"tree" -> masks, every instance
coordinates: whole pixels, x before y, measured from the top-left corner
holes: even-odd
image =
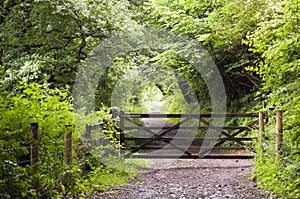
[[[300,85],[299,79],[300,69],[300,59],[299,52],[300,48],[299,41],[300,36],[299,23],[300,12],[298,8],[299,0],[292,1],[268,1],[267,7],[265,8],[260,17],[261,21],[253,32],[249,33],[246,43],[251,47],[251,50],[261,55],[261,61],[257,67],[251,69],[259,74],[263,81],[262,88],[257,96],[275,107],[284,111],[284,140],[285,138],[283,156],[280,168],[276,168],[277,163],[271,162],[259,164],[256,176],[263,186],[283,195],[288,198],[295,198],[299,197],[299,169],[300,155],[299,151],[300,144],[299,117],[300,105],[299,101]],[[267,154],[270,156],[275,153],[269,145]]]
[[[259,77],[254,73],[247,71],[246,68],[256,65],[255,60],[257,60],[258,54],[249,51],[249,47],[243,44],[242,40],[246,38],[247,32],[252,31],[256,26],[259,19],[255,18],[255,15],[263,4],[261,1],[247,1],[246,3],[239,1],[206,1],[200,2],[195,0],[175,1],[168,1],[154,0],[149,2],[148,9],[150,22],[158,25],[164,28],[183,33],[191,37],[196,39],[209,51],[220,71],[227,89],[227,93],[230,99],[234,100],[241,98],[251,91],[255,86],[259,85],[260,81]],[[190,70],[186,70],[186,73],[190,73]]]
[[[6,80],[9,82],[9,89],[13,88],[17,81],[21,79],[39,81],[48,81],[60,87],[70,86],[73,84],[78,66],[81,62],[97,44],[101,40],[109,36],[111,32],[117,29],[124,28],[130,19],[130,14],[127,1],[94,1],[90,0],[78,1],[64,1],[58,0],[54,1],[46,0],[37,1],[31,0],[25,0],[21,1],[13,0],[8,1],[2,1],[0,24],[1,39],[0,40],[0,63],[4,66],[8,76]]]

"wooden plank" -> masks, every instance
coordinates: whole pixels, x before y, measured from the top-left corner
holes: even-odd
[[[91,126],[87,124],[86,123],[86,128],[84,137],[85,137],[86,140],[87,138],[88,142],[91,138]]]
[[[129,153],[126,158],[130,158],[149,159],[250,159],[254,158],[254,155],[250,154],[245,154],[241,155],[237,154],[212,154],[204,156],[203,157],[198,155],[183,155],[179,154],[177,155],[163,154],[159,155],[155,154],[133,154],[129,155]]]
[[[245,138],[233,138],[235,139],[227,138],[209,137],[204,137],[200,138],[200,137],[195,138],[191,137],[160,137],[159,139],[153,140],[150,142],[155,141],[161,141],[168,140],[166,141],[177,140],[192,140],[197,141],[210,140],[227,141],[233,141],[237,140],[242,141],[251,141],[256,139],[254,138],[249,138],[251,137]],[[126,137],[125,140],[143,141],[146,141],[150,139],[149,137]]]
[[[33,174],[38,172],[38,166],[37,162],[39,161],[39,146],[38,142],[39,140],[38,123],[30,123],[30,129],[31,133],[30,134],[32,138],[33,139],[31,144],[30,145],[30,164],[32,167],[33,176],[31,176],[33,180],[33,184],[36,191],[35,191],[37,195],[39,195],[40,185],[40,181],[38,177]]]
[[[143,144],[139,146],[140,147],[136,149],[131,152],[136,152],[142,148],[144,146],[145,146],[153,141],[154,141],[160,138],[169,132],[173,130],[173,128],[175,128],[188,121],[190,119],[188,118],[187,118],[182,121],[178,123],[172,127],[171,127],[168,129],[164,131],[154,135],[146,140]]]
[[[169,141],[165,140],[163,140],[163,142],[168,143],[175,147],[181,151],[188,155],[190,155],[190,152],[187,151],[182,149],[179,147],[174,143],[170,143]],[[142,126],[129,118],[125,118],[125,120],[139,127],[140,127]],[[150,133],[154,136],[156,135],[156,133],[150,130],[144,129],[143,130]],[[133,149],[136,150],[140,150],[138,149]],[[170,128],[169,126],[168,130]]]
[[[215,129],[233,130],[248,130],[252,129],[248,126],[226,126],[222,127],[214,126],[179,126],[173,129],[175,129],[189,130],[190,129],[194,130],[196,129],[200,130]],[[168,129],[171,127],[151,127],[133,126],[126,126],[125,125],[124,130],[157,130],[164,129]]]
[[[260,140],[259,138],[260,147],[262,148],[263,144],[264,134],[264,114],[263,112],[259,112],[259,136]]]
[[[250,129],[252,129],[254,125],[255,125],[260,121],[256,120],[251,122],[247,125],[249,128]],[[234,137],[238,135],[244,131],[245,131],[245,129],[241,129],[237,131],[233,133],[232,134],[233,138]],[[227,141],[226,140],[222,140],[224,141],[220,141],[215,145],[218,146],[223,144]],[[256,138],[254,138],[252,139],[256,140]]]
[[[245,150],[245,148],[240,146],[231,146],[233,147],[227,146],[229,147],[221,146],[210,147],[196,146],[179,146],[183,148],[183,149],[194,150],[200,150],[200,148],[203,149],[221,150]],[[177,149],[177,147],[171,146],[162,146],[153,145],[149,146],[146,146],[142,148],[146,150],[149,149],[153,149],[153,150],[157,149],[161,149],[168,150]],[[133,149],[137,148],[137,146],[129,146],[126,148]]]
[[[124,126],[125,122],[124,118],[120,118],[120,144],[123,148],[124,146],[125,141]]]
[[[120,117],[123,118],[208,118],[215,117],[219,118],[239,117],[258,117],[258,114],[256,113],[226,113],[222,114],[220,113],[218,114],[121,114]]]
[[[203,140],[216,140],[219,145],[227,141],[233,141],[239,143],[241,146],[230,147],[218,146],[212,148],[208,146],[209,147],[202,146],[201,149],[215,150],[214,151],[219,150],[240,150],[244,149],[245,141],[251,141],[256,139],[254,138],[236,138],[235,136],[239,135],[243,131],[252,129],[254,122],[246,126],[215,126],[211,125],[209,121],[203,118],[218,118],[225,117],[223,118],[254,117],[259,117],[259,114],[255,113],[235,113],[213,114],[152,114],[121,114],[120,117],[130,121],[133,118],[179,118],[183,119],[177,124],[172,127],[144,127],[141,125],[136,125],[133,123],[134,126],[123,126],[123,130],[140,130],[150,132],[154,135],[150,137],[145,137],[131,138],[127,137],[123,139],[128,140],[141,141],[145,142],[140,146],[136,146],[126,147],[132,149],[132,152],[127,154],[128,157],[139,158],[165,158],[180,159],[191,158],[196,159],[200,158],[198,154],[188,154],[184,149],[201,151],[199,146],[181,146],[179,145],[163,147],[164,146],[152,146],[150,142],[157,141],[163,141],[170,144],[172,140],[189,140],[196,144],[195,142],[203,142]],[[165,137],[167,132],[176,129],[180,129],[191,130],[189,129],[199,130],[216,129],[221,131],[220,137]],[[141,149],[172,149],[184,151],[187,155],[177,154],[133,154]],[[253,155],[246,154],[209,154],[203,158],[218,159],[246,159],[253,158]],[[199,120],[207,126],[179,126],[183,123],[188,120],[193,118]],[[236,132],[229,134],[223,130],[237,130]],[[153,133],[152,129],[153,130],[158,130],[162,130],[158,133]]]
[[[64,137],[64,160],[66,164],[70,165],[72,162],[72,131],[71,131],[67,133],[66,133]]]
[[[241,140],[236,139],[235,137],[228,133],[222,130],[221,133],[221,134],[225,135],[228,139],[236,142],[241,145],[245,145],[244,144]],[[202,118],[200,118],[200,121],[208,126],[210,123]]]

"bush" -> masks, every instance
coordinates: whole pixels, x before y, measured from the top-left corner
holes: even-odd
[[[57,89],[50,89],[46,85],[20,83],[22,84],[17,90],[18,93],[13,95],[2,92],[0,108],[3,113],[0,118],[0,194],[1,198],[49,198],[53,197],[58,198],[72,194],[79,194],[84,195],[90,193],[95,189],[104,189],[113,185],[124,183],[128,178],[134,174],[135,163],[129,162],[126,163],[122,156],[115,156],[118,147],[115,139],[111,145],[105,146],[98,146],[93,149],[98,153],[92,153],[92,150],[88,151],[88,147],[81,149],[83,140],[81,135],[80,128],[75,129],[71,101],[68,93]],[[30,164],[29,149],[30,143],[34,142],[30,136],[30,122],[38,122],[39,126],[39,137],[37,142],[39,146],[39,161],[32,166]],[[104,133],[110,133],[115,131],[115,124],[110,118],[107,108],[93,114],[98,117],[86,116],[80,116],[82,124],[92,123],[95,122],[95,118],[107,118]],[[64,163],[64,133],[73,131],[73,162],[70,166]],[[104,150],[115,150],[112,156],[103,155]],[[66,124],[72,125],[66,128]],[[106,166],[108,165],[115,165],[114,167]]]

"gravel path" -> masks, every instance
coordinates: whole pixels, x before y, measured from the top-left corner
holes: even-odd
[[[131,180],[131,182],[127,185],[113,188],[104,193],[100,193],[96,192],[91,198],[137,199],[163,199],[176,198],[181,199],[208,198],[221,199],[225,198],[244,199],[268,198],[260,190],[256,188],[256,184],[248,179],[255,163],[245,160],[211,160],[207,159],[193,160],[174,160],[156,159],[158,160],[153,160],[150,168],[145,170],[137,177]]]
[[[250,181],[250,176],[255,163],[248,160],[241,160],[227,159],[223,160],[215,159],[183,159],[179,160],[161,159],[155,159],[151,161],[150,168],[142,169],[138,177],[132,179],[128,185],[113,188],[104,193],[96,192],[89,198],[92,199],[100,198],[107,199],[113,198],[118,199],[167,199],[171,198],[182,199],[211,199],[209,198],[218,199],[228,198],[239,199],[246,199],[267,198],[256,186],[255,182]],[[149,119],[144,119],[145,126],[165,126],[169,124],[160,119],[151,118]],[[179,132],[170,132],[170,134],[175,134]],[[162,153],[159,149],[156,153]]]

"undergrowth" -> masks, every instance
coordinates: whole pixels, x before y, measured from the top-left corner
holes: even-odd
[[[63,198],[72,195],[83,197],[89,195],[95,190],[103,191],[108,188],[126,183],[131,177],[137,175],[137,169],[145,163],[126,159],[119,153],[118,140],[112,140],[110,135],[116,132],[116,124],[112,119],[108,108],[103,108],[97,112],[87,115],[76,115],[72,110],[71,100],[67,92],[56,89],[51,89],[45,85],[35,84],[22,84],[18,89],[17,94],[10,95],[2,91],[0,107],[2,114],[0,118],[0,198]],[[105,120],[106,123],[102,130],[97,133],[95,131],[94,142],[101,140],[104,142],[92,145],[84,139],[83,135],[86,124],[95,124]],[[73,132],[72,143],[72,159],[70,164],[66,164],[64,157],[64,134],[71,131]],[[31,143],[36,143],[39,147],[39,159],[34,165],[30,165],[29,147]],[[30,135],[30,123],[37,122],[39,135],[38,140],[33,140]]]

